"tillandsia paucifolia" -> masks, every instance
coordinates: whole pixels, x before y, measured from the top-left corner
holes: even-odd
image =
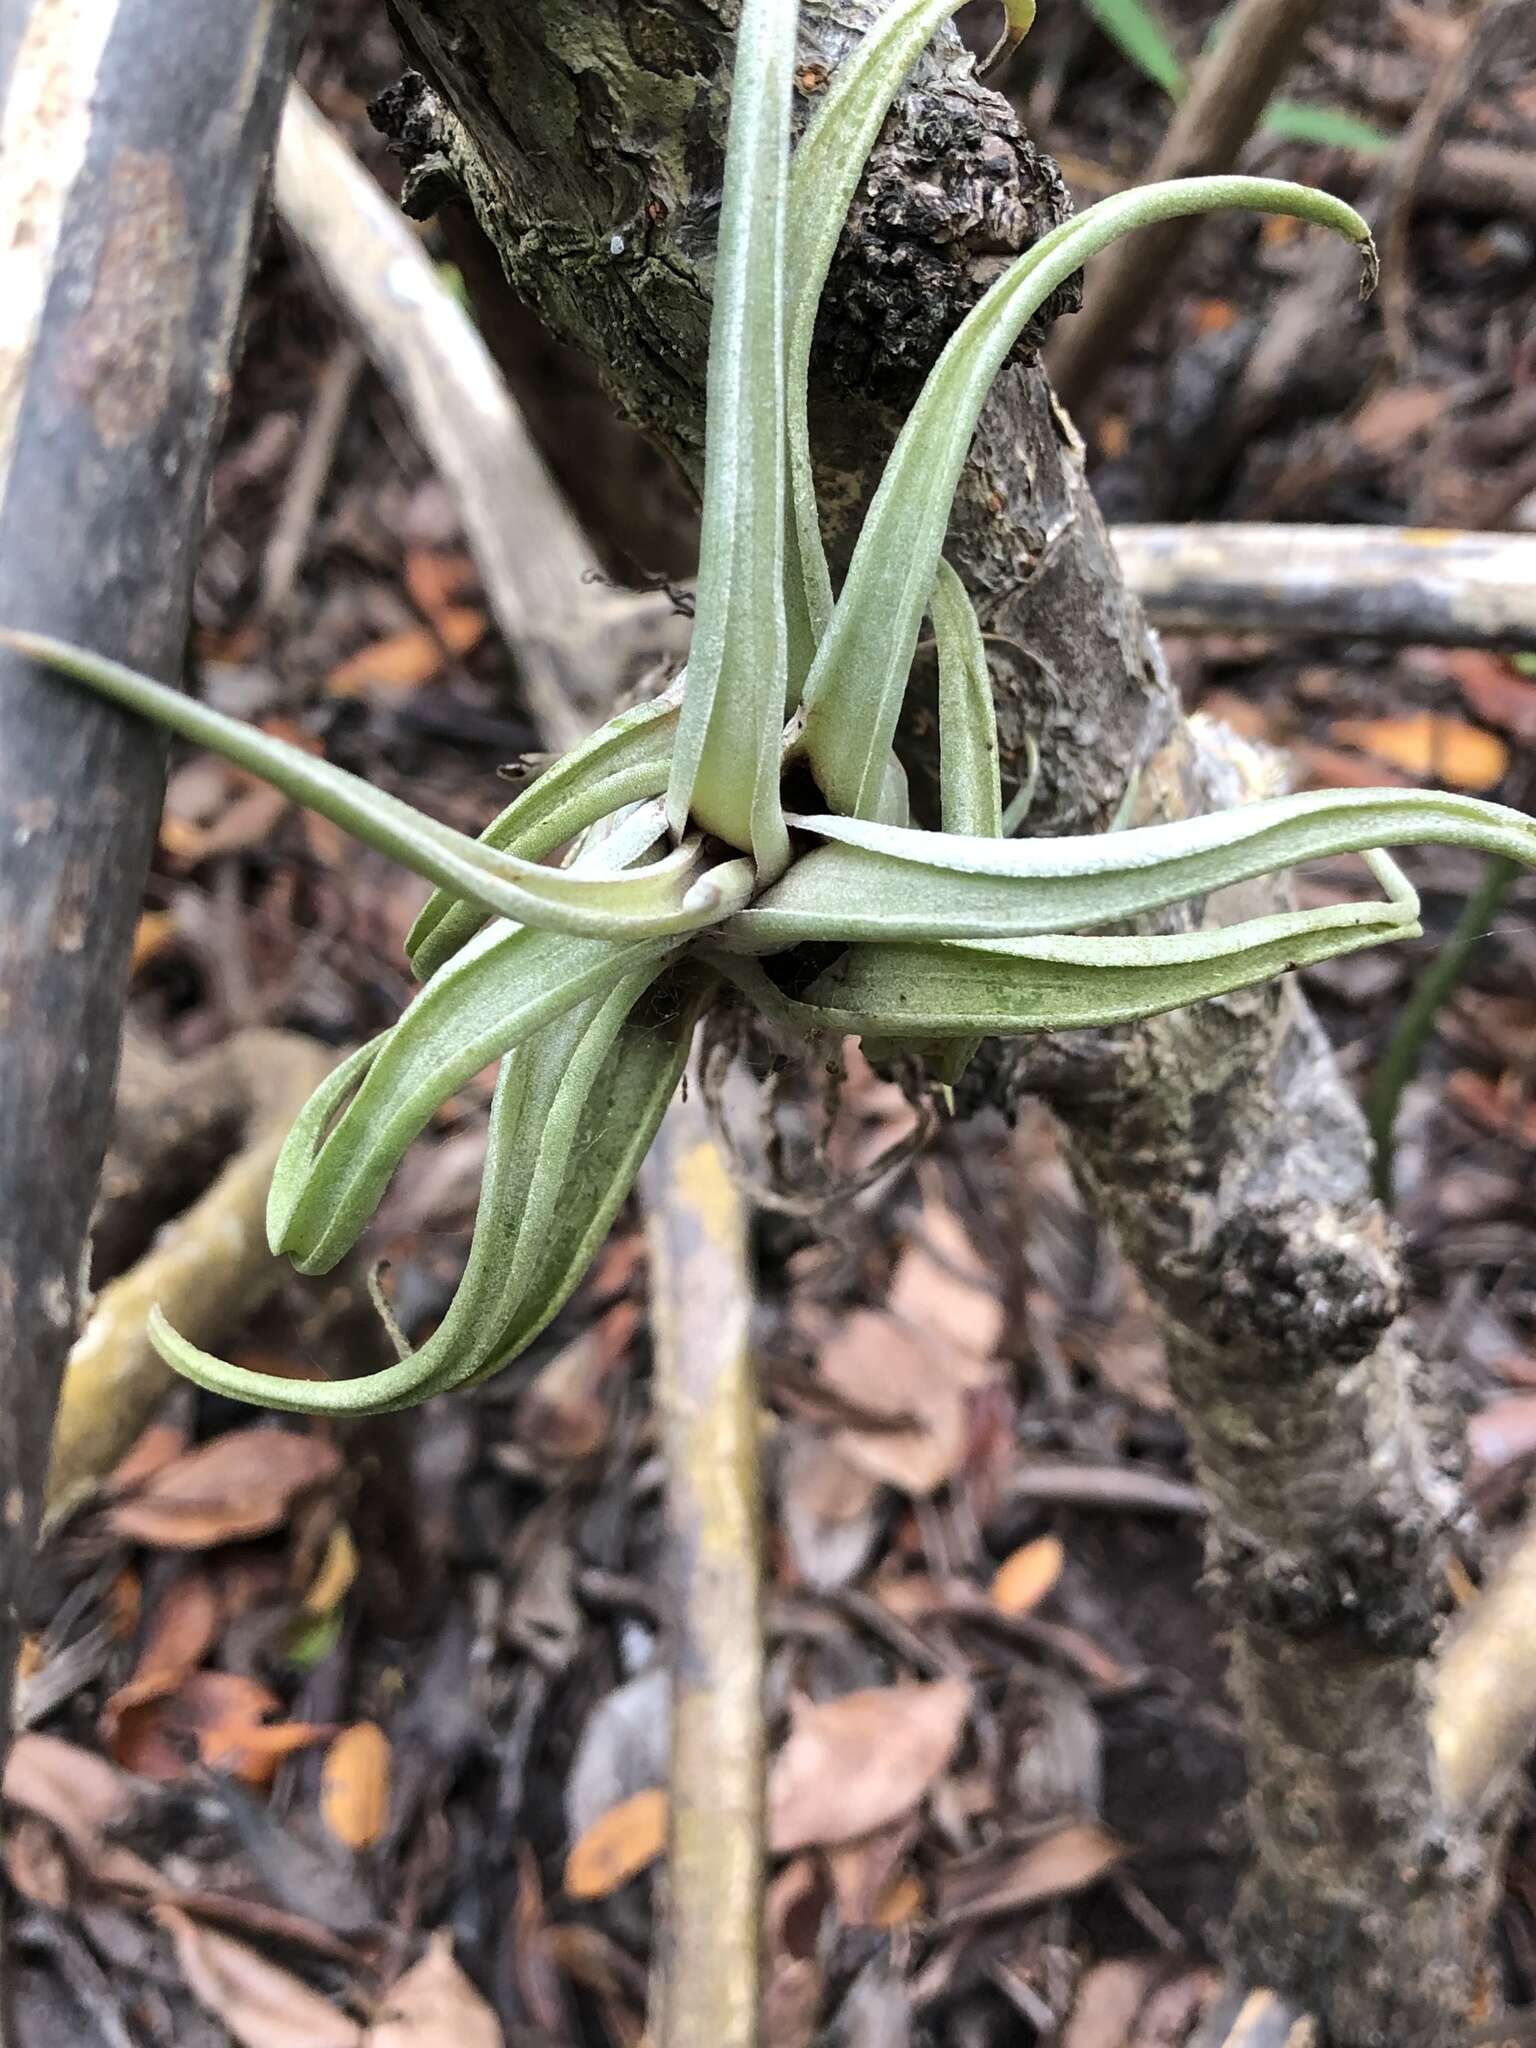
[[[1536,866],[1536,824],[1516,811],[1467,797],[1397,789],[1283,796],[1176,823],[1050,841],[1005,835],[994,711],[982,637],[966,590],[941,556],[952,499],[987,389],[1026,323],[1087,258],[1138,225],[1214,209],[1249,208],[1324,225],[1358,245],[1369,282],[1375,259],[1367,224],[1343,202],[1298,184],[1232,175],[1182,180],[1115,195],[1058,227],[1010,265],[953,333],[905,423],[836,592],[817,515],[805,392],[817,304],[864,163],[903,77],[960,0],[894,0],[837,72],[793,155],[789,141],[798,0],[744,0],[737,35],[708,369],[704,496],[695,630],[685,673],[659,698],[611,718],[471,840],[345,772],[102,658],[32,633],[0,634],[16,650],[249,769],[437,885],[407,942],[422,989],[395,1025],[345,1060],[318,1090],[288,1136],[270,1190],[269,1240],[304,1272],[326,1272],[356,1243],[402,1155],[438,1107],[489,1061],[500,1060],[483,1184],[466,1272],[444,1321],[425,1344],[371,1375],[316,1386],[233,1366],[189,1344],[156,1312],[150,1335],[165,1359],[200,1385],[282,1409],[332,1414],[387,1411],[487,1376],[533,1340],[576,1286],[627,1194],[683,1069],[695,1024],[727,985],[783,1029],[965,1059],[978,1038],[1132,1021],[1419,929],[1415,893],[1382,848],[1438,839]],[[1317,857],[1360,851],[1383,888],[1382,900],[1270,914],[1220,928],[1150,936],[1104,935],[1142,914]],[[914,825],[893,741],[925,613],[931,619],[939,666],[940,830]],[[787,810],[785,788],[812,791],[822,810]],[[1010,31],[1028,27],[1030,0],[1009,0]]]

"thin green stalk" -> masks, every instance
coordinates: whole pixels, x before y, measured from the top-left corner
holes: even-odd
[[[1487,860],[1480,884],[1467,900],[1451,934],[1423,976],[1398,1020],[1367,1096],[1367,1118],[1375,1146],[1374,1183],[1378,1199],[1390,1206],[1393,1196],[1395,1127],[1402,1094],[1417,1070],[1439,1010],[1459,984],[1475,945],[1485,936],[1521,866],[1496,855]]]

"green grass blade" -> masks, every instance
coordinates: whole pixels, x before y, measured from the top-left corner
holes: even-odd
[[[1081,931],[1127,919],[1244,880],[1334,855],[1422,843],[1457,844],[1536,866],[1536,823],[1519,812],[1472,797],[1393,789],[1380,791],[1328,791],[1280,797],[1185,821],[1113,833],[1049,840],[964,839],[832,817],[791,820],[797,827],[837,842],[804,856],[779,884],[720,929],[715,942],[734,950],[768,951],[803,942],[872,942],[896,939],[993,939]]]
[[[1129,231],[1154,222],[1228,208],[1291,214],[1336,229],[1371,253],[1370,231],[1357,212],[1330,196],[1280,181],[1226,176],[1175,181],[1112,196],[1050,233],[998,279],[953,335],[929,378],[889,460],[860,536],[846,582],[806,684],[801,744],[831,809],[852,817],[872,817],[961,468],[991,382],[1021,330],[1052,292],[1089,258]]]
[[[788,664],[785,581],[784,252],[789,117],[797,16],[797,0],[744,0],[737,35],[708,363],[705,474],[695,623],[667,802],[673,832],[681,838],[690,816],[731,845],[752,852],[765,875],[781,872],[789,857],[779,793],[780,739],[787,706]]]
[[[1155,11],[1142,0],[1081,0],[1087,12],[1118,49],[1146,77],[1176,99],[1182,96],[1186,82],[1185,68],[1172,41]]]
[[[1266,132],[1295,141],[1344,150],[1376,160],[1391,154],[1397,146],[1397,137],[1347,110],[1277,99],[1268,106],[1260,124]]]

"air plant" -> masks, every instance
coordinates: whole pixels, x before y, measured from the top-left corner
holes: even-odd
[[[275,1378],[201,1352],[155,1314],[150,1335],[164,1358],[200,1385],[283,1409],[337,1414],[390,1410],[481,1379],[518,1355],[568,1299],[625,1198],[685,1064],[695,1024],[728,987],[783,1030],[965,1058],[978,1038],[1127,1022],[1418,930],[1415,892],[1381,848],[1437,839],[1536,866],[1536,825],[1518,812],[1465,797],[1396,790],[1284,796],[1188,821],[1058,840],[1004,836],[993,706],[981,636],[966,591],[941,556],[952,498],[987,389],[1027,321],[1088,257],[1140,224],[1222,208],[1289,214],[1344,234],[1375,268],[1367,225],[1342,201],[1297,184],[1235,176],[1188,179],[1113,196],[1057,228],[1009,267],[958,327],[931,373],[892,452],[839,593],[834,591],[817,517],[805,393],[816,307],[861,169],[902,78],[959,0],[895,0],[839,70],[792,158],[789,138],[797,0],[744,0],[738,32],[710,346],[701,566],[688,668],[662,696],[616,716],[528,788],[474,841],[350,775],[115,664],[34,634],[6,633],[12,647],[254,772],[437,885],[407,942],[422,989],[395,1025],[345,1060],[317,1091],[286,1141],[270,1193],[269,1240],[307,1274],[328,1271],[356,1242],[404,1152],[440,1105],[492,1059],[501,1063],[468,1268],[445,1319],[427,1343],[368,1376],[320,1385]],[[1141,915],[1311,858],[1361,851],[1384,890],[1381,900],[1272,914],[1214,929],[1158,936],[1105,935]],[[925,613],[938,646],[941,830],[914,825],[893,742]]]

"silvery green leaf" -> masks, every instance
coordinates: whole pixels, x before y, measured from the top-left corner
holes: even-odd
[[[970,598],[956,572],[941,557],[929,601],[937,648],[939,683],[941,829],[947,834],[997,838],[1003,834],[998,738],[990,677],[982,634]]]
[[[785,278],[785,367],[791,512],[786,569],[796,659],[791,664],[791,709],[812,655],[832,615],[832,588],[820,531],[810,451],[807,407],[809,362],[819,300],[861,173],[901,83],[940,24],[956,12],[963,0],[895,0],[841,63],[794,152],[790,169]]]
[[[945,833],[999,838],[1003,830],[998,738],[990,676],[980,627],[970,598],[957,574],[941,556],[929,605],[938,653],[941,821]],[[966,1037],[939,1048],[910,1047],[926,1059],[937,1079],[955,1086],[979,1048],[980,1038]]]
[[[668,790],[668,813],[675,836],[681,837],[690,818],[738,849],[751,850],[765,876],[781,872],[789,857],[778,784],[788,682],[785,602],[784,238],[789,116],[797,16],[797,0],[744,0],[738,25],[708,362],[705,468],[697,600],[686,687]]]
[[[1432,843],[1457,844],[1536,866],[1536,823],[1513,809],[1462,795],[1393,789],[1326,791],[1284,796],[1174,823],[1061,839],[997,840],[921,832],[831,816],[791,819],[796,828],[838,842],[802,857],[781,882],[718,931],[714,943],[745,951],[766,951],[810,941],[866,942],[893,939],[987,939],[1084,930],[1121,921],[1250,878],[1311,860],[1378,847]]]
[[[980,1033],[1015,1035],[1122,1024],[1252,985],[1289,970],[1381,942],[1418,934],[1415,899],[1398,880],[1388,901],[1275,914],[1207,932],[1139,938],[1068,936],[1007,943],[895,943],[854,946],[812,983],[802,1001],[783,996],[755,963],[721,957],[718,964],[782,1025],[805,1032],[866,1035],[901,1041],[973,1037]]]
[[[719,915],[719,901],[708,887],[696,894],[701,869],[696,849],[682,849],[663,861],[606,877],[548,867],[494,849],[455,831],[337,766],[221,714],[143,675],[46,636],[0,629],[0,641],[263,778],[291,798],[325,816],[354,836],[483,911],[556,932],[633,937],[663,936],[701,928]]]
[[[447,1312],[424,1344],[381,1369],[346,1380],[293,1380],[230,1363],[190,1343],[155,1310],[149,1338],[167,1363],[213,1393],[298,1415],[372,1415],[428,1398],[442,1385],[470,1376],[488,1361],[516,1307],[516,1299],[551,1220],[539,1202],[539,1170],[559,1129],[569,1141],[569,1115],[562,1119],[558,1095],[574,1074],[590,1083],[601,1067],[619,1022],[606,1016],[618,1004],[634,1005],[644,982],[633,976],[606,997],[591,997],[525,1040],[503,1059],[485,1135],[485,1167],[466,1269]]]
[[[1056,229],[1007,269],[957,329],[924,386],[883,474],[856,546],[849,572],[805,686],[802,743],[829,807],[849,817],[872,817],[960,472],[987,392],[1010,348],[1033,313],[1090,257],[1137,226],[1215,209],[1236,208],[1291,214],[1334,228],[1373,253],[1368,228],[1353,208],[1307,187],[1264,179],[1225,176],[1174,181],[1113,195]]]
[[[606,815],[637,800],[660,795],[666,788],[681,699],[681,678],[656,699],[621,712],[559,760],[514,799],[479,836],[483,845],[538,862]],[[475,905],[439,888],[429,899],[409,932],[405,946],[414,973],[424,981],[481,925],[485,914]]]
[[[376,1050],[363,1081],[316,1152],[296,1197],[288,1205],[272,1249],[286,1252],[304,1272],[328,1271],[357,1239],[404,1152],[438,1107],[487,1065],[588,997],[606,994],[642,967],[660,968],[668,941],[606,942],[541,932],[497,922],[476,935],[421,991]]]
[[[634,1182],[686,1064],[694,1028],[715,984],[689,966],[663,977],[627,1016],[595,1085],[587,1092],[570,1152],[569,1169],[540,1256],[492,1359],[475,1377],[483,1379],[531,1343],[569,1298],[607,1235]]]

